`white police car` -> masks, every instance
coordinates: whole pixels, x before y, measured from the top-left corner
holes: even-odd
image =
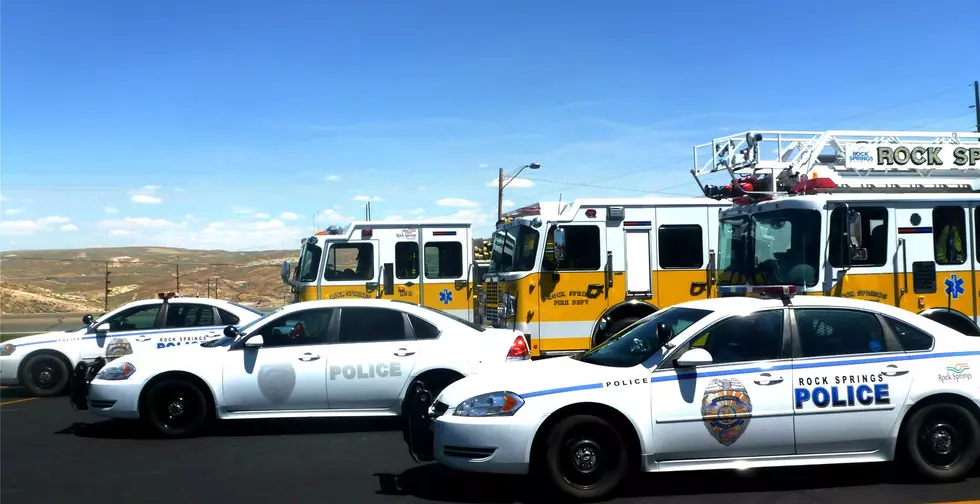
[[[781,286],[753,289],[779,298],[729,297],[683,303],[658,312],[625,329],[600,346],[576,356],[521,363],[506,370],[465,378],[445,388],[429,410],[430,437],[416,436],[409,448],[419,459],[431,459],[460,470],[495,473],[536,474],[549,487],[573,498],[604,498],[614,492],[631,470],[646,472],[788,466],[902,460],[931,480],[948,481],[964,477],[980,458],[980,380],[972,375],[980,366],[980,338],[967,336],[913,313],[889,305],[830,297],[792,297],[796,289]]]
[[[106,364],[96,363],[93,370],[77,369],[72,384],[72,405],[105,417],[145,420],[156,432],[170,438],[194,435],[210,418],[229,419],[353,416],[399,416],[406,392],[423,383],[434,394],[450,383],[485,367],[530,358],[525,337],[519,331],[485,328],[438,310],[397,301],[378,299],[346,299],[302,302],[288,305],[250,324],[226,328],[225,337],[191,349],[127,355]]]
[[[51,332],[11,339],[0,344],[0,385],[22,385],[32,394],[43,397],[58,395],[67,391],[71,369],[81,361],[90,361],[123,350],[129,352],[140,349],[154,349],[198,343],[205,340],[219,338],[223,327],[232,324],[248,323],[261,317],[262,312],[239,304],[219,299],[179,297],[172,293],[161,293],[157,299],[135,301],[103,315],[96,319],[88,314],[83,317],[81,326],[67,331]]]

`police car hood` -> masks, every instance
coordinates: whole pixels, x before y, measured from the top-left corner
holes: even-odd
[[[594,386],[629,374],[628,369],[602,366],[582,362],[570,357],[560,357],[534,361],[511,362],[459,380],[446,387],[438,399],[452,408],[472,397],[490,392],[508,391],[523,395],[527,395],[559,389],[575,389],[579,387]]]

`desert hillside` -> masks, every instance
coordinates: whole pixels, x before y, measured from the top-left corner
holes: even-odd
[[[261,251],[237,252],[147,247],[110,248],[4,252],[0,258],[0,313],[101,312],[103,308],[106,264],[110,272],[109,310],[137,299],[155,297],[157,292],[176,291],[178,264],[179,270],[180,292],[186,296],[208,296],[209,284],[213,298],[216,284],[218,297],[261,307],[278,307],[289,301],[289,290],[278,277],[282,260],[296,261],[298,251]]]

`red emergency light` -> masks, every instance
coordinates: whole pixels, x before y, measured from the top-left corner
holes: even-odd
[[[361,239],[370,239],[373,235],[373,230],[371,229],[366,228],[361,230]]]
[[[838,188],[837,184],[831,179],[827,178],[813,178],[801,180],[796,183],[789,193],[795,194],[815,192],[828,191]]]

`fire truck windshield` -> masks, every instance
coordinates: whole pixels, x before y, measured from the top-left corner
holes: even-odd
[[[302,248],[296,270],[296,275],[295,280],[302,282],[316,282],[322,251],[320,246],[306,242]]]
[[[816,285],[819,271],[820,222],[821,218],[819,211],[806,209],[782,209],[755,213],[750,216],[741,216],[723,219],[720,228],[719,256],[718,267],[720,285],[804,285],[810,287]]]
[[[502,273],[516,271],[529,271],[534,268],[539,239],[539,234],[537,230],[527,225],[514,223],[498,229],[493,236],[492,253],[488,272],[495,273]]]

